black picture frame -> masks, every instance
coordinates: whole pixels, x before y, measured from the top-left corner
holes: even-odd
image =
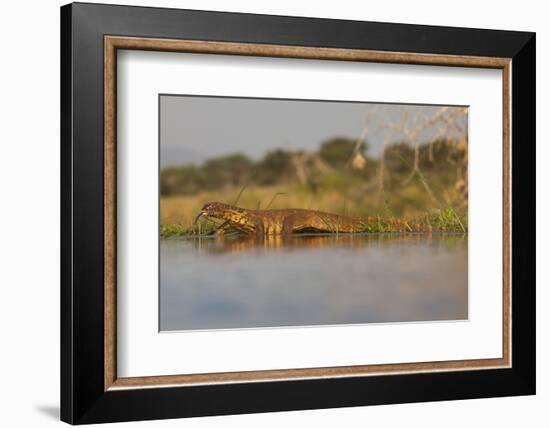
[[[535,394],[535,187],[535,37],[534,33],[244,14],[76,3],[61,7],[61,420],[76,424],[308,409]],[[104,35],[127,36],[357,49],[435,54],[502,57],[512,58],[512,267],[512,368],[337,378],[119,390],[104,390],[104,232],[104,126]]]

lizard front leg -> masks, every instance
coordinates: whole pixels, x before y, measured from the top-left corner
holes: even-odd
[[[264,227],[263,222],[259,219],[255,219],[253,223],[254,223],[254,227],[255,231],[254,232],[257,238],[263,238],[264,234]]]

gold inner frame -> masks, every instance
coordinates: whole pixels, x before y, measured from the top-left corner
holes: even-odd
[[[325,378],[352,377],[374,375],[503,368],[510,367],[512,359],[511,350],[511,208],[511,58],[486,57],[373,51],[365,50],[258,44],[105,36],[104,41],[104,390],[143,387],[184,386],[208,384]],[[117,59],[116,54],[118,49],[272,57],[391,63],[469,67],[501,69],[503,85],[503,297],[503,346],[501,358],[366,365],[252,371],[121,378],[117,376],[116,357],[117,326],[116,322],[116,176],[116,111]]]

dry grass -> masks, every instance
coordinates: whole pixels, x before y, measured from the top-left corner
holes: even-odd
[[[245,208],[254,209],[266,209],[271,202],[270,208],[299,208],[319,210],[335,213],[351,215],[365,215],[402,218],[431,219],[427,224],[439,223],[445,215],[445,224],[453,220],[467,224],[466,214],[447,207],[434,207],[432,203],[422,200],[426,198],[425,192],[417,186],[413,185],[403,187],[398,194],[387,200],[382,201],[382,205],[376,205],[374,196],[368,194],[355,203],[352,198],[346,198],[340,190],[327,188],[315,193],[300,185],[280,185],[267,187],[246,187],[238,199],[238,205]],[[160,201],[160,218],[162,226],[177,226],[184,229],[192,228],[194,219],[204,204],[213,201],[234,204],[242,189],[236,188],[227,189],[213,192],[205,192],[191,196],[170,196],[162,197]],[[392,205],[392,199],[399,202]]]
[[[205,192],[195,195],[187,196],[183,195],[179,196],[162,196],[160,202],[160,220],[163,225],[169,224],[192,225],[194,219],[204,204],[208,202],[215,201],[230,203],[234,203],[241,189],[235,188],[214,192]],[[258,203],[267,205],[271,199],[277,192],[284,191],[282,186],[273,186],[275,187],[245,188],[237,204],[242,207],[254,209],[258,207]],[[287,196],[280,196],[272,203],[272,208],[279,207],[279,199]]]
[[[248,187],[242,192],[237,205],[241,207],[252,209],[266,209],[269,204],[269,209],[286,208],[299,208],[319,210],[337,213],[345,213],[351,215],[363,215],[367,211],[371,211],[363,204],[354,204],[344,198],[341,192],[328,190],[316,193],[310,192],[298,185],[281,185],[265,187]],[[191,225],[197,214],[205,203],[215,201],[233,204],[238,196],[240,189],[235,188],[217,192],[205,192],[191,196],[168,196],[162,197],[160,202],[161,224],[172,224]]]

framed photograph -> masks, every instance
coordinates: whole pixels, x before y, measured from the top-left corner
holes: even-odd
[[[75,424],[535,394],[535,37],[533,33],[75,3],[61,8],[61,192],[62,196],[61,367],[61,418]]]

